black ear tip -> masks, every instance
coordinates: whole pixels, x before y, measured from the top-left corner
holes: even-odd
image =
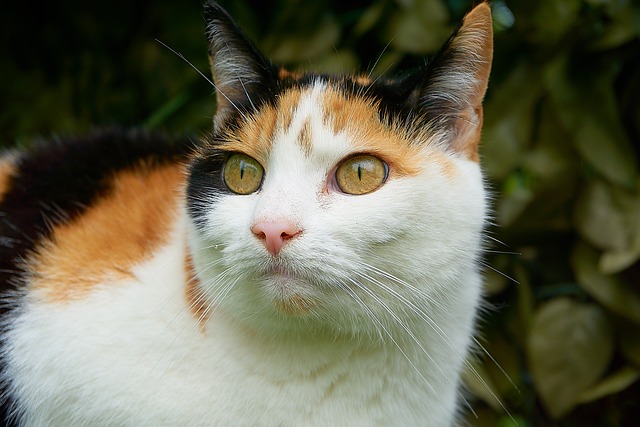
[[[221,6],[215,1],[211,0],[207,0],[204,4],[204,15],[207,22],[209,22],[214,19],[218,19],[221,17],[225,17],[226,19],[230,19],[229,13]]]

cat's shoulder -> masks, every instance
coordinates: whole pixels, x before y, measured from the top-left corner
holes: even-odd
[[[110,128],[93,131],[84,136],[42,139],[34,141],[21,148],[9,150],[0,154],[0,283],[11,288],[29,260],[38,259],[51,252],[53,242],[57,249],[68,247],[72,253],[65,252],[65,258],[76,264],[83,259],[89,264],[97,253],[116,253],[118,249],[130,248],[134,242],[152,240],[162,227],[156,225],[170,221],[167,212],[174,210],[185,178],[186,161],[195,143],[189,137],[178,137],[136,129],[128,130]],[[140,235],[147,229],[152,235]]]

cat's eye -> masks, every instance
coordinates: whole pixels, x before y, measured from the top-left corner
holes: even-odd
[[[353,195],[360,195],[369,193],[380,187],[386,180],[388,176],[388,166],[380,159],[371,155],[357,155],[347,159],[340,164],[336,171],[335,177],[337,185],[342,192]]]
[[[263,167],[254,159],[244,154],[237,153],[232,155],[228,158],[224,167],[223,175],[226,186],[233,192],[237,194],[244,195],[253,193],[259,189],[262,183],[264,172]]]

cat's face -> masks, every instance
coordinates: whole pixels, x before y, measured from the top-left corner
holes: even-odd
[[[477,135],[468,131],[468,120],[481,121],[476,105],[463,108],[461,124],[450,109],[441,115],[424,105],[438,102],[439,88],[431,89],[434,99],[428,98],[430,80],[410,79],[402,82],[307,75],[299,76],[272,69],[229,24],[228,17],[216,9],[208,18],[214,47],[219,37],[227,38],[224,49],[213,47],[214,76],[220,95],[215,131],[201,148],[191,168],[188,193],[192,228],[190,237],[197,273],[208,304],[258,327],[279,330],[303,328],[352,333],[378,333],[397,316],[420,318],[430,305],[440,304],[448,286],[460,286],[462,277],[476,266],[485,214],[485,199],[476,151]]]

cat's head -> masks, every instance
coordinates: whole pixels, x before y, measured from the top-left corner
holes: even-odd
[[[217,90],[217,110],[212,134],[203,142],[189,170],[188,203],[191,222],[190,241],[200,284],[209,304],[255,326],[283,330],[299,327],[353,333],[380,331],[382,325],[393,324],[395,315],[417,316],[412,304],[424,310],[447,303],[447,289],[464,287],[467,276],[476,272],[485,212],[485,197],[478,158],[482,116],[482,99],[486,90],[492,54],[491,15],[485,2],[474,9],[425,69],[401,80],[363,76],[335,76],[285,71],[264,58],[223,9],[211,2],[206,5],[207,31],[214,83]]]

